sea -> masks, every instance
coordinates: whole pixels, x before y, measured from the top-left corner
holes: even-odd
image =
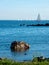
[[[29,27],[26,25],[30,24],[28,25],[34,24],[38,24],[38,23],[42,24],[49,23],[49,20],[43,20],[39,21],[35,20],[0,20],[0,58],[6,58],[11,59],[15,61],[31,61],[34,57],[43,56],[49,58],[49,26],[29,26]],[[30,46],[29,50],[22,52],[12,52],[10,48],[11,44],[13,41],[23,41],[29,44]]]

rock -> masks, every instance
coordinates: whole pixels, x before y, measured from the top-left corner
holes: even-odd
[[[40,57],[36,57],[32,60],[35,61],[36,63],[36,61],[40,62],[45,61],[45,57],[41,56]]]
[[[20,24],[20,26],[25,26],[25,24]]]
[[[3,59],[1,58],[0,58],[1,61]]]
[[[45,58],[42,56],[38,57],[37,57],[39,62],[44,61],[45,61]]]
[[[29,45],[22,41],[21,42],[13,41],[11,44],[11,48],[10,46],[12,52],[13,51],[27,51],[25,50],[29,49]]]
[[[27,55],[27,53],[23,54],[26,55]]]

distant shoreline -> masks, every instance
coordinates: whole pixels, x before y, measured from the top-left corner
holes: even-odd
[[[49,24],[47,23],[45,24],[38,24],[26,25],[29,26],[49,26]]]
[[[28,25],[24,24],[20,24],[20,26],[28,26],[26,27],[33,26],[49,26],[49,23],[45,23],[47,24],[34,24]]]

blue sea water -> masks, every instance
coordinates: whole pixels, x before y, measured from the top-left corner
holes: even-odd
[[[30,24],[34,24],[41,23],[46,24],[44,23],[49,23],[49,21],[44,20],[46,21],[39,21],[41,22],[35,21],[23,21],[9,20],[0,20],[0,57],[3,58],[8,58],[16,61],[20,61],[31,60],[34,58],[32,57],[40,56],[49,57],[49,26],[33,26],[29,27],[25,26],[18,26],[21,24],[26,24],[24,25]],[[24,41],[30,45],[30,49],[24,52],[11,52],[10,47],[12,41],[16,41],[14,40],[19,41]]]

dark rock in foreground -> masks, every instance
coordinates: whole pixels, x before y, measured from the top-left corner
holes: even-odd
[[[20,51],[18,52],[22,51],[25,51],[29,49],[29,45],[22,41],[21,42],[13,41],[11,44],[11,48],[10,46],[12,52],[13,51]]]
[[[39,61],[37,62],[49,61],[49,58],[46,58],[42,56],[38,57],[36,57],[32,60],[33,62],[36,61],[34,62]]]

